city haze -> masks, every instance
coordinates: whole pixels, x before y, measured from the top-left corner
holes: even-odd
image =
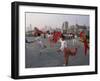
[[[31,30],[35,28],[33,27],[38,27],[39,29],[43,29],[44,31],[45,27],[46,27],[50,28],[48,27],[55,28],[62,28],[62,26],[63,22],[67,21],[70,28],[71,25],[77,25],[75,24],[84,25],[88,27],[89,27],[89,15],[82,15],[76,14],[78,15],[74,14],[52,14],[48,13],[50,14],[46,13],[31,13],[27,12],[25,13],[26,19],[26,31],[29,30]]]

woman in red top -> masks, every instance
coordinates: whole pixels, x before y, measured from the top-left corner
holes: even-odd
[[[89,48],[86,36],[85,32],[81,31],[83,32],[80,32],[80,40],[81,38],[84,44],[84,53],[86,57],[87,51]]]

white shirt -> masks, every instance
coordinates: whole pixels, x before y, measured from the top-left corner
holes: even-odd
[[[67,47],[67,43],[64,39],[63,42],[60,38],[59,42],[60,40],[61,44],[60,50],[63,51],[65,47],[66,48]]]
[[[50,38],[53,36],[51,34],[47,34],[47,37]]]
[[[36,38],[35,36],[35,41],[42,41],[42,37],[41,36],[37,36]]]
[[[39,47],[43,47],[44,46],[41,36],[39,36],[35,38],[35,40]]]

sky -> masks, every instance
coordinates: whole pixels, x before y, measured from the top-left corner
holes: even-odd
[[[63,22],[68,21],[69,25],[69,26],[74,25],[76,24],[89,26],[89,15],[85,15],[73,14],[57,14],[43,13],[37,13],[27,12],[25,13],[26,21],[26,30],[30,28],[30,24],[31,24],[31,28],[34,29],[34,27],[39,27],[37,28],[42,29],[46,26],[53,28],[57,27],[55,28],[61,28],[63,23]]]

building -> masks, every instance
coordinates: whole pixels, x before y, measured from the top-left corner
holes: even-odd
[[[68,22],[66,20],[64,23],[63,21],[62,28],[63,33],[67,33],[68,26]]]
[[[80,25],[76,24],[77,29],[77,33],[81,33],[79,32],[84,31],[88,36],[89,34],[89,27],[85,25]]]

